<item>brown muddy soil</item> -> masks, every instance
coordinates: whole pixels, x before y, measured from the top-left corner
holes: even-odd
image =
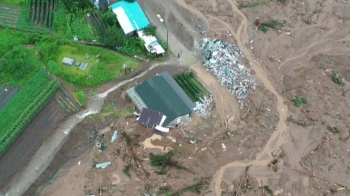
[[[160,35],[163,39],[169,30],[169,47],[173,53],[180,53],[180,64],[192,67],[208,91],[214,95],[215,107],[211,117],[207,119],[194,117],[192,122],[172,131],[168,139],[154,140],[153,145],[173,148],[176,153],[175,159],[185,166],[194,170],[194,175],[185,171],[168,168],[168,176],[156,175],[147,158],[148,153],[162,153],[159,149],[139,147],[135,149],[137,155],[145,160],[141,163],[150,174],[150,179],[145,178],[145,172],[139,171],[140,178],[133,170],[131,180],[123,173],[124,163],[115,153],[115,149],[126,145],[120,138],[105,151],[98,152],[93,146],[74,161],[63,164],[64,171],[44,189],[41,195],[78,195],[91,193],[96,194],[100,185],[113,185],[103,195],[139,195],[146,191],[160,194],[161,187],[170,186],[173,193],[187,186],[197,182],[203,177],[211,177],[211,184],[202,189],[202,195],[235,195],[239,188],[239,195],[267,195],[271,192],[276,195],[349,195],[349,153],[350,149],[348,116],[350,115],[347,109],[348,104],[350,74],[348,65],[349,55],[349,38],[348,33],[350,26],[348,2],[328,0],[318,1],[307,1],[287,0],[285,4],[275,1],[248,1],[236,2],[232,0],[194,0],[190,1],[151,0],[139,2],[152,22],[157,25]],[[199,32],[198,25],[208,32],[208,38],[218,38],[239,45],[247,58],[247,62],[258,59],[259,63],[251,68],[257,72],[258,82],[258,90],[250,92],[244,111],[237,109],[235,99],[228,96],[211,75],[202,70],[191,54],[195,44],[202,36]],[[127,128],[125,121],[116,119],[113,128],[130,133],[141,133],[140,142],[153,135],[151,131],[137,126],[129,119]],[[266,33],[259,31],[254,23],[257,19],[263,22],[273,19],[278,21],[284,25],[276,30],[270,28]],[[98,161],[111,160],[113,164],[105,170],[93,169],[88,162],[97,156],[93,153],[98,153]],[[299,107],[294,106],[294,99],[302,97],[306,99],[307,103]],[[333,72],[339,75],[345,85],[337,85],[332,79]],[[99,131],[109,126],[107,121],[97,121]],[[49,174],[38,183],[36,187],[46,185]],[[155,14],[161,14],[165,21],[162,25]],[[114,99],[119,94],[112,94],[106,100]],[[221,142],[226,145],[227,151],[223,152]],[[78,132],[85,131],[89,128],[77,128]],[[82,123],[93,124],[88,118]],[[251,165],[245,178],[244,170]],[[191,144],[191,140],[197,140],[197,144]],[[66,158],[74,153],[66,152]],[[82,160],[81,165],[77,165],[78,159]],[[118,106],[120,110],[128,106]],[[33,186],[31,194],[37,190]],[[114,93],[122,94],[120,89]],[[227,31],[234,35],[229,37]],[[113,133],[109,131],[107,138]],[[50,173],[58,169],[52,169]]]

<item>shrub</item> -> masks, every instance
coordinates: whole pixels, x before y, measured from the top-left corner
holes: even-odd
[[[85,92],[81,89],[80,89],[75,92],[75,93],[79,102],[80,102],[82,106],[86,107],[87,105],[87,104],[85,100]]]
[[[307,101],[304,97],[300,97],[294,100],[294,104],[296,107],[300,107],[302,105],[307,103]]]
[[[47,64],[46,66],[49,71],[50,72],[55,75],[57,76],[61,76],[63,72],[62,68],[54,61],[50,60]]]

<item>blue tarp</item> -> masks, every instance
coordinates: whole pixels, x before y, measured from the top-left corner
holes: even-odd
[[[137,1],[132,2],[134,3],[129,3],[125,1],[120,1],[116,3],[111,5],[112,10],[116,9],[117,8],[122,7],[134,29],[134,30],[141,29],[142,29],[150,25],[150,23],[148,19],[143,11]],[[137,24],[137,26],[136,27],[135,21]]]

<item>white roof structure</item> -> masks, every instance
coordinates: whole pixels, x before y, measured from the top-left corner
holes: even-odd
[[[64,57],[62,61],[63,64],[68,65],[72,65],[74,61],[74,59],[66,57]]]
[[[165,51],[154,36],[148,36],[143,33],[143,31],[138,31],[138,36],[145,41],[145,46],[148,51],[152,53],[162,54],[166,52]]]
[[[125,34],[127,34],[133,32],[135,30],[129,19],[124,10],[122,7],[117,7],[119,8],[113,9],[113,11],[117,16],[119,22]]]

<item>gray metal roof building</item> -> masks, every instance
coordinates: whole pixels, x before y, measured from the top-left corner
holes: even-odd
[[[142,111],[143,108],[147,108],[153,110],[161,112],[167,117],[164,121],[163,126],[168,126],[171,122],[175,120],[179,117],[191,114],[192,111],[195,105],[186,94],[173,78],[168,72],[164,72],[154,77],[150,78],[139,85],[135,87],[128,89],[127,93],[130,98],[135,104],[139,111]]]

